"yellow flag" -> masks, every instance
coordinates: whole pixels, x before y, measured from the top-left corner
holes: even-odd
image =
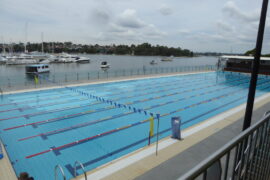
[[[150,136],[153,136],[154,134],[154,117],[150,117],[149,121],[150,119]]]
[[[35,76],[34,77],[35,84],[38,84],[39,80],[38,82],[38,78],[39,77]]]

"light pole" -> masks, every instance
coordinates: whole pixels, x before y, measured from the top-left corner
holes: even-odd
[[[251,79],[250,83],[248,96],[246,108],[244,121],[242,130],[244,131],[246,129],[251,125],[252,114],[256,89],[258,73],[259,72],[260,60],[262,46],[264,33],[266,17],[268,4],[268,0],[263,0],[261,12],[260,21],[258,31],[256,46],[255,51],[254,60],[252,64],[252,70]]]

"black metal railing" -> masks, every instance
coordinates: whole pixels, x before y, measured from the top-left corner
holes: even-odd
[[[198,179],[213,180],[225,179],[257,180],[265,180],[270,179],[270,113],[265,113],[264,117],[259,121],[233,139],[216,152],[185,174],[178,179],[181,180],[188,180]]]

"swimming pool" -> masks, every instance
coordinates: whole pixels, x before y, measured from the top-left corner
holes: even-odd
[[[0,99],[0,136],[6,148],[13,166],[17,174],[26,171],[37,179],[44,180],[53,179],[55,165],[59,164],[63,167],[68,178],[72,178],[74,161],[80,161],[88,171],[140,148],[148,145],[149,127],[149,114],[145,115],[144,111],[160,114],[160,138],[170,135],[171,117],[180,116],[182,120],[182,129],[184,129],[243,103],[246,101],[250,76],[239,73],[217,72],[202,73],[136,80],[81,86],[74,87],[79,91],[97,96],[107,100],[132,107],[128,108],[118,107],[113,104],[84,96],[67,88],[54,89],[5,95]],[[260,96],[270,91],[270,79],[265,76],[259,76],[256,95]],[[82,173],[81,168],[77,167],[78,174]],[[151,137],[151,143],[155,142],[155,138]],[[155,135],[156,133],[156,121],[155,123]]]

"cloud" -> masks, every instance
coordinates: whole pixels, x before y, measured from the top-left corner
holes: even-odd
[[[242,21],[247,22],[251,22],[258,21],[260,14],[258,10],[252,11],[254,12],[249,12],[247,13],[238,8],[234,2],[233,1],[229,1],[224,5],[223,10],[224,12],[228,14],[231,18],[235,18]]]
[[[124,12],[120,14],[118,18],[117,23],[118,25],[129,28],[141,28],[146,26],[146,24],[139,18],[137,16],[136,10],[132,9],[127,9],[123,11]]]
[[[165,16],[167,16],[173,14],[173,9],[167,5],[166,4],[162,4],[162,6],[158,9],[161,14]]]
[[[110,16],[108,12],[103,9],[92,9],[90,15],[89,21],[90,23],[94,21],[101,24],[107,24],[109,22],[110,18]]]

